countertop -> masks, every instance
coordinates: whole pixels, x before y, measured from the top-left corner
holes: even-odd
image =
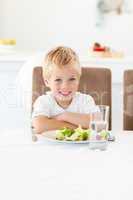
[[[123,79],[123,74],[124,70],[129,69],[133,69],[133,57],[131,56],[126,56],[123,58],[98,58],[83,56],[81,55],[80,57],[79,55],[81,66],[88,67],[97,67],[102,68],[100,67],[112,69],[111,70],[112,72],[112,82],[115,83],[121,83]],[[19,52],[18,50],[18,52],[7,54],[0,54],[0,69],[2,70],[6,68],[9,69],[26,72],[26,74],[28,74],[27,70],[29,70],[31,74],[31,72],[34,67],[37,66],[41,65],[43,57],[45,54],[45,52]]]
[[[9,52],[5,53],[1,53],[0,51],[0,62],[12,62],[12,61],[16,62],[20,62],[24,61],[22,62],[26,61],[36,53],[34,52],[27,52],[17,51],[15,52],[16,51],[12,52],[8,53]]]
[[[9,52],[5,53],[1,53],[0,51],[0,61],[27,61],[29,58],[39,54],[45,54],[45,50],[44,52],[42,51],[15,51],[8,53]],[[126,56],[122,58],[111,58],[90,57],[89,55],[87,56],[79,55],[79,56],[81,63],[96,62],[100,64],[101,62],[101,64],[106,63],[119,64],[124,63],[122,64],[133,63],[133,56]]]

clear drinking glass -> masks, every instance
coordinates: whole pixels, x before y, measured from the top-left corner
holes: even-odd
[[[94,149],[105,150],[107,149],[107,144],[108,144],[106,139],[102,140],[101,139],[99,140],[100,131],[101,132],[108,131],[109,117],[109,106],[103,105],[98,105],[97,107],[96,105],[96,110],[95,112],[91,114],[90,126],[90,130],[91,129],[93,133],[89,143],[89,149],[96,150]]]
[[[97,133],[101,132],[103,130],[108,131],[109,119],[109,106],[103,105],[97,105],[99,106],[95,106],[97,107],[96,112],[91,114],[91,118],[90,125],[91,130],[92,130]]]

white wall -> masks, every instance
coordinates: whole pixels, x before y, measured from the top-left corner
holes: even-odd
[[[132,24],[133,18],[128,16],[123,18],[110,18],[108,22],[108,26],[104,29],[100,30],[94,28],[95,17],[95,13],[93,8],[96,0],[43,0],[39,0],[35,1],[31,0],[0,0],[0,38],[16,38],[17,42],[17,49],[34,50],[40,50],[50,48],[53,46],[62,44],[70,46],[74,48],[81,55],[87,55],[89,46],[92,42],[97,40],[112,46],[114,48],[118,48],[128,50],[131,48],[133,52],[132,43],[133,28]]]

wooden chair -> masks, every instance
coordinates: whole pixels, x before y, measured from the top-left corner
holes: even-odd
[[[110,107],[109,126],[110,131],[112,126],[111,123],[112,101],[112,97],[111,78],[111,73],[110,69],[104,68],[93,68],[83,67],[82,70],[82,74],[79,87],[79,91],[86,94],[90,94],[94,99],[96,104],[100,105],[107,105]],[[35,67],[33,71],[32,93],[32,107],[33,105],[33,104],[37,98],[38,97],[43,94],[50,89],[46,87],[43,80],[42,71],[42,67]]]
[[[124,76],[123,80],[124,78],[123,86],[124,90],[123,97],[123,129],[126,130],[133,130],[133,71],[132,69],[130,70],[125,70],[124,72]]]

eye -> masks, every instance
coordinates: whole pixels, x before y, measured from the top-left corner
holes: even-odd
[[[55,82],[60,82],[61,80],[62,79],[59,78],[55,79]]]
[[[68,80],[73,81],[77,80],[75,79],[77,78],[71,78]]]

